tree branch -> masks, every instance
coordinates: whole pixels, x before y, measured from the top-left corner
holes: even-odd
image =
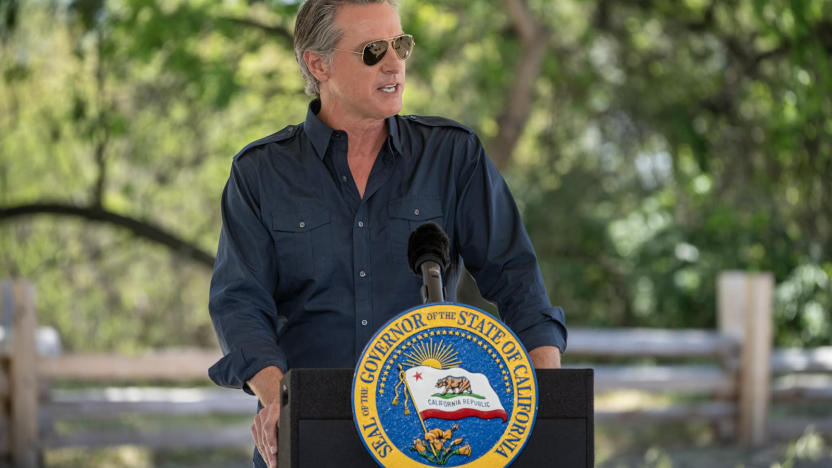
[[[294,41],[293,34],[287,29],[281,26],[265,24],[250,18],[228,17],[217,17],[218,20],[225,21],[238,25],[258,29],[269,34],[273,34],[290,45],[292,45]]]
[[[524,0],[503,0],[503,2],[508,14],[524,45],[527,45],[536,39],[537,35],[542,28],[535,20],[528,8]]]
[[[126,229],[137,237],[157,243],[168,248],[176,254],[201,264],[209,268],[213,268],[215,257],[191,242],[184,240],[152,222],[124,216],[96,206],[78,206],[61,202],[45,201],[13,206],[0,207],[0,223],[9,221],[15,218],[44,214],[79,217],[87,220],[100,222]]]
[[[500,169],[507,167],[517,142],[524,128],[531,110],[531,101],[534,83],[539,75],[545,53],[549,47],[550,32],[537,23],[523,0],[503,0],[504,4],[523,45],[523,51],[519,61],[515,66],[511,85],[507,92],[504,108],[498,119],[499,131],[493,142],[492,158],[496,166]]]

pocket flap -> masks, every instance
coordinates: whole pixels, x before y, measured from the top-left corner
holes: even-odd
[[[432,219],[442,216],[442,207],[440,198],[408,198],[391,201],[389,207],[389,214],[391,218],[397,218],[415,221]]]
[[[306,232],[328,223],[331,222],[330,211],[325,209],[320,210],[300,212],[293,212],[275,211],[272,215],[272,230],[288,232]]]

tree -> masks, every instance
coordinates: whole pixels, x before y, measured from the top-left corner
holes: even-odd
[[[407,113],[446,115],[474,128],[510,182],[537,249],[553,302],[565,306],[569,323],[663,326],[713,326],[714,278],[721,269],[772,269],[778,281],[777,329],[780,342],[813,344],[828,340],[832,264],[829,260],[832,159],[830,2],[737,0],[720,2],[502,0],[401,1],[403,26],[417,38],[417,49],[408,63]],[[206,311],[207,282],[219,231],[218,201],[233,154],[246,143],[303,119],[307,102],[291,48],[291,27],[299,3],[274,0],[230,3],[146,0],[0,3],[0,158],[1,263],[9,272],[34,278],[38,285],[41,322],[57,324],[70,347],[135,348],[180,343],[214,343]]]

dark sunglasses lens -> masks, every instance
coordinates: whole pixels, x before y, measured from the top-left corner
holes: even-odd
[[[406,35],[394,39],[393,43],[393,47],[396,53],[401,60],[406,60],[409,56],[413,49],[414,43],[412,36]]]
[[[383,40],[372,42],[366,45],[363,51],[363,60],[366,65],[372,66],[378,63],[384,56],[388,48],[388,42]]]

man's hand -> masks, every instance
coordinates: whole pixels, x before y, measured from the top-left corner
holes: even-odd
[[[541,346],[529,351],[529,355],[532,363],[535,369],[556,369],[561,367],[561,354],[559,348],[552,346]]]
[[[283,374],[279,368],[271,366],[260,371],[247,383],[259,399],[264,408],[258,412],[251,427],[252,435],[259,453],[270,468],[277,468],[278,437],[277,427],[280,416],[280,384]]]

